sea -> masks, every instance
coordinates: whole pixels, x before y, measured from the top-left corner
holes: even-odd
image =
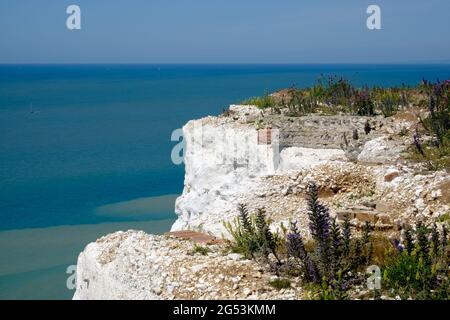
[[[228,106],[250,97],[292,86],[301,87],[310,86],[322,76],[336,75],[345,77],[358,86],[387,86],[416,85],[424,78],[428,80],[450,79],[450,65],[341,65],[0,65],[0,299],[71,299],[74,293],[73,272],[79,254],[87,244],[110,232],[133,229],[159,234],[166,232],[175,220],[174,201],[183,189],[184,167],[171,162],[171,150],[180,141],[171,141],[171,134],[191,119],[220,114]]]

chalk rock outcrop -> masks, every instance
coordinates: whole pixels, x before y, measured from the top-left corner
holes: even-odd
[[[236,205],[250,194],[258,193],[261,186],[261,178],[272,175],[281,175],[294,170],[307,169],[333,160],[344,159],[344,153],[341,149],[320,147],[314,148],[295,146],[280,148],[280,136],[285,135],[282,130],[268,126],[260,128],[253,123],[249,123],[252,116],[257,116],[260,111],[254,107],[244,106],[232,106],[233,117],[209,117],[188,122],[183,128],[183,135],[186,143],[185,156],[185,177],[183,194],[177,199],[175,210],[179,218],[173,226],[172,231],[187,229],[193,229],[211,233],[217,236],[226,235],[226,231],[223,225],[223,221],[231,221],[236,214]]]
[[[103,299],[150,299],[154,300],[165,299],[299,299],[302,295],[300,284],[294,281],[290,289],[278,290],[270,286],[269,282],[274,278],[270,273],[262,272],[260,265],[253,261],[244,259],[240,254],[227,254],[220,245],[209,245],[206,253],[197,253],[193,242],[169,236],[156,236],[137,231],[115,232],[88,245],[84,251],[80,254],[77,267],[77,288],[74,299],[90,300]]]

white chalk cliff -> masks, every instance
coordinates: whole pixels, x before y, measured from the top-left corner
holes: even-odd
[[[343,157],[344,153],[341,149],[330,149],[294,147],[284,148],[280,153],[280,132],[276,129],[256,128],[254,124],[246,122],[247,118],[256,115],[261,111],[253,106],[233,106],[229,109],[235,112],[235,120],[222,117],[210,117],[189,121],[183,128],[183,135],[186,143],[185,158],[185,177],[183,194],[177,199],[175,211],[178,215],[178,219],[172,227],[172,231],[191,229],[211,233],[217,236],[226,235],[226,231],[223,226],[223,221],[230,221],[236,214],[236,206],[248,194],[258,192],[261,177],[272,175],[282,175],[294,170],[312,167],[332,159]]]

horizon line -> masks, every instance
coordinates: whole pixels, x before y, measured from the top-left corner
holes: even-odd
[[[126,62],[65,62],[22,62],[6,63],[0,62],[0,66],[36,65],[34,66],[43,65],[63,65],[67,66],[72,65],[125,65],[137,65],[135,66],[144,65],[180,65],[187,66],[185,65],[200,66],[227,65],[234,66],[238,65],[255,66],[267,65],[276,66],[296,66],[319,65],[450,65],[450,61],[436,62],[421,62],[416,62],[303,62],[273,63],[269,62],[253,63],[238,62],[234,63],[226,62],[209,62],[205,63],[189,62]]]

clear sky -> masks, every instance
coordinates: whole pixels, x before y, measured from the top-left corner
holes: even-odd
[[[216,0],[0,0],[0,63],[382,63],[389,62],[450,63],[450,0],[444,0]],[[72,3],[81,6],[82,30],[69,31],[66,27],[66,7]],[[371,3],[381,6],[382,30],[369,31],[366,26],[366,9]]]

